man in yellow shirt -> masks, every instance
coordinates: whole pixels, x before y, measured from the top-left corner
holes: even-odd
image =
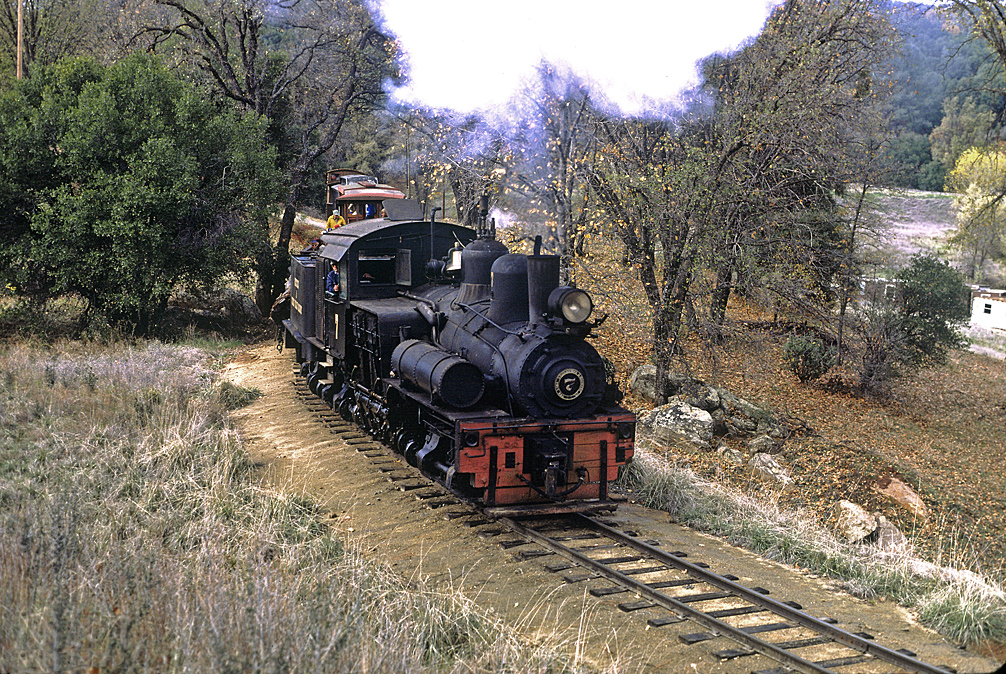
[[[346,224],[345,219],[339,214],[335,211],[329,216],[326,225],[329,230],[338,228]]]

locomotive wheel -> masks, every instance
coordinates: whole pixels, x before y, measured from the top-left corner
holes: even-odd
[[[352,401],[349,396],[345,397],[339,402],[337,410],[340,416],[344,421],[351,422],[353,421],[353,416],[351,411]]]
[[[418,466],[417,454],[423,445],[419,440],[412,438],[407,441],[403,454],[409,464],[417,468]]]
[[[404,429],[400,428],[393,432],[389,442],[396,453],[403,454],[404,452],[404,443],[408,440]]]
[[[307,381],[309,389],[317,396],[321,396],[321,389],[322,385],[323,373],[319,370],[309,375]]]
[[[411,433],[405,429],[401,429],[394,435],[394,449],[400,454],[404,456],[407,454],[410,445],[415,444],[421,446],[418,439]],[[418,448],[418,447],[412,451],[414,455]]]

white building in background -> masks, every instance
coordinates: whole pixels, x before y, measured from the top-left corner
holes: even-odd
[[[971,325],[988,329],[1006,331],[1006,290],[993,289],[973,286],[971,302]]]

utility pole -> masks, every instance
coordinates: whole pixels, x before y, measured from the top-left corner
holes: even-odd
[[[16,76],[16,78],[21,80],[22,74],[23,28],[23,0],[18,0],[18,9],[17,42]]]

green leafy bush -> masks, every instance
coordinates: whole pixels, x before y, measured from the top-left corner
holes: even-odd
[[[214,100],[151,56],[138,53],[107,67],[87,59],[68,59],[33,71],[33,76],[0,93],[0,208],[5,218],[0,237],[0,283],[38,306],[59,297],[81,298],[85,316],[98,315],[109,324],[131,334],[149,334],[166,309],[170,295],[180,286],[210,287],[222,278],[244,278],[254,266],[255,256],[270,249],[265,217],[280,193],[275,150],[267,144],[264,120]]]
[[[826,346],[823,342],[817,339],[800,336],[793,336],[788,339],[784,346],[784,354],[790,370],[804,383],[822,376],[827,373],[836,361],[836,352],[834,348]]]

